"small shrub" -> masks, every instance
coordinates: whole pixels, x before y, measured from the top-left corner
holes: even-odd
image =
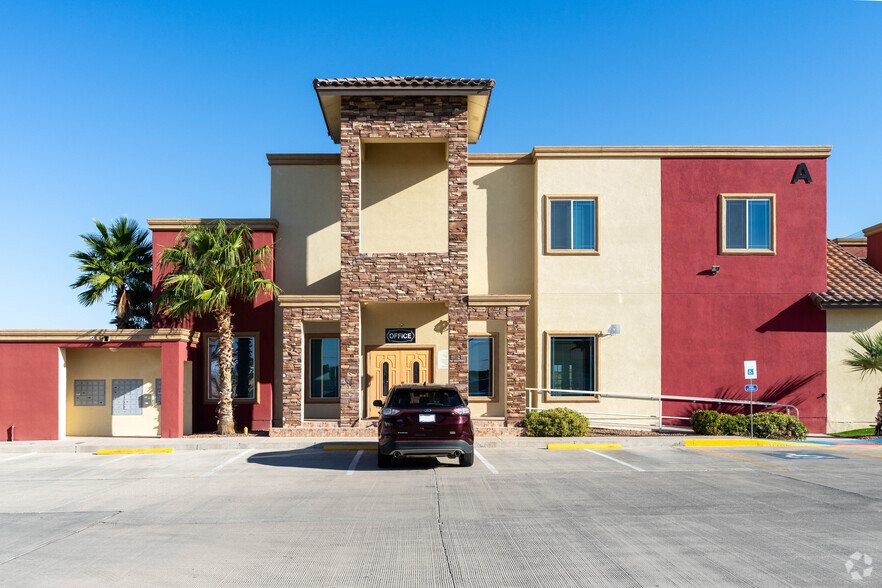
[[[759,438],[782,439],[804,439],[808,433],[806,426],[794,416],[776,412],[766,412],[764,413],[754,414],[754,436]]]
[[[716,411],[700,410],[694,412],[691,417],[692,428],[699,435],[724,435],[747,436],[750,432],[750,416],[741,414],[737,415],[722,414]],[[774,412],[754,413],[754,436],[758,438],[783,439],[804,439],[808,432],[804,424],[794,416]]]
[[[527,435],[537,437],[560,437],[583,436],[590,434],[589,418],[569,408],[553,408],[555,409],[530,411],[524,422],[527,431]]]

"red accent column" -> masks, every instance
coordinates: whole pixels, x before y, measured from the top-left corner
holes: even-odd
[[[187,344],[183,342],[163,342],[161,346],[161,368],[162,390],[161,419],[161,438],[179,438],[183,436],[184,400],[184,362],[187,358]]]

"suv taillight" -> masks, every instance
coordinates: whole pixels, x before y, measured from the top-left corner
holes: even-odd
[[[382,416],[391,416],[395,415],[400,414],[401,411],[397,409],[393,408],[386,408],[381,411]]]
[[[455,414],[460,415],[468,415],[470,414],[470,410],[471,409],[466,406],[462,406],[460,407],[454,408],[452,412]]]

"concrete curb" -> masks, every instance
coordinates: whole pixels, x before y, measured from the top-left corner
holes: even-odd
[[[374,444],[373,440],[333,437],[242,437],[220,438],[207,437],[174,439],[152,438],[114,438],[83,437],[54,441],[20,441],[0,443],[0,454],[31,453],[95,453],[101,450],[126,450],[145,449],[152,453],[158,448],[172,448],[174,452],[187,451],[249,449],[261,451],[279,451],[315,448],[323,449],[326,444],[368,446]],[[634,448],[657,448],[693,446],[699,443],[709,443],[713,446],[749,446],[777,444],[789,445],[795,442],[767,440],[755,440],[727,437],[715,437],[676,435],[638,436],[573,437],[565,438],[480,436],[476,438],[476,448],[539,448],[544,449],[551,445],[559,446],[580,445],[620,445],[623,449]],[[828,439],[813,436],[808,441],[814,440],[816,446]],[[836,443],[836,438],[830,437],[830,441]]]

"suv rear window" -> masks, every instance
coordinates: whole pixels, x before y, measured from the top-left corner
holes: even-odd
[[[392,393],[392,397],[389,404],[390,407],[400,409],[443,408],[455,408],[463,405],[462,400],[457,391],[453,390],[437,389],[413,389],[397,390]]]

